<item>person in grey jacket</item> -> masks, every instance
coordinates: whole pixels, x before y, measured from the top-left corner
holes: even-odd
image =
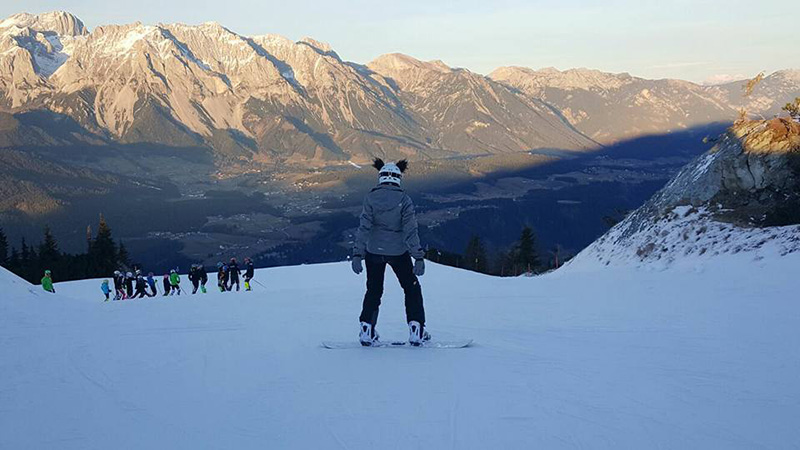
[[[395,164],[376,159],[373,165],[379,172],[379,183],[365,198],[353,249],[352,268],[357,275],[363,271],[362,260],[366,263],[367,279],[367,288],[360,317],[360,328],[359,339],[363,346],[370,346],[379,341],[375,330],[383,289],[386,264],[392,268],[404,292],[406,316],[409,327],[409,342],[413,345],[420,345],[431,338],[425,327],[425,316],[422,293],[418,278],[425,273],[424,252],[420,244],[413,202],[401,187],[402,176],[407,167],[407,161],[403,160]]]

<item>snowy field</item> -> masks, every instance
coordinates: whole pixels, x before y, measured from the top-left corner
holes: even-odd
[[[435,339],[474,338],[476,346],[455,350],[406,348],[327,350],[320,347],[321,340],[355,340],[364,278],[354,276],[346,263],[259,270],[255,292],[198,295],[103,303],[98,280],[55,284],[59,295],[46,295],[0,271],[0,449],[134,449],[157,448],[272,449],[411,449],[572,448],[771,449],[800,447],[800,259],[797,254],[756,262],[744,254],[722,256],[699,266],[686,265],[669,271],[573,266],[547,276],[502,280],[430,264],[422,280],[430,329]],[[406,337],[400,288],[390,275],[378,328],[385,340]]]

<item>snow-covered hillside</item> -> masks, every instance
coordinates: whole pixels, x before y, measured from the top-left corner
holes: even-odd
[[[355,339],[364,278],[354,276],[346,263],[259,270],[255,292],[197,295],[102,303],[98,280],[56,284],[58,295],[35,295],[5,271],[0,274],[0,448],[98,449],[103,448],[459,448],[790,448],[800,446],[800,383],[800,361],[795,356],[800,337],[797,271],[800,253],[751,262],[740,255],[720,255],[703,268],[656,271],[608,267],[580,270],[575,266],[542,277],[510,279],[493,278],[432,264],[422,281],[430,327],[435,338],[474,337],[476,346],[455,351],[417,348],[325,350],[319,341]],[[378,327],[385,339],[405,337],[400,288],[390,278]]]

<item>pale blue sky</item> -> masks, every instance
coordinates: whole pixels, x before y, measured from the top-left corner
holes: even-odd
[[[517,65],[538,68],[553,66],[559,68],[586,67],[653,78],[680,78],[697,81],[720,75],[753,75],[762,70],[770,71],[800,66],[800,48],[796,34],[790,35],[786,30],[797,29],[796,0],[676,0],[672,1],[628,0],[585,1],[462,0],[328,1],[217,0],[212,2],[180,0],[137,0],[131,1],[87,0],[29,0],[24,2],[0,0],[0,14],[4,17],[23,10],[34,13],[58,9],[74,13],[91,28],[101,24],[141,21],[145,23],[180,22],[191,24],[214,20],[238,33],[247,35],[278,33],[295,40],[307,35],[328,43],[345,59],[365,64],[382,53],[402,52],[424,60],[440,59],[448,64],[485,74],[501,65]]]

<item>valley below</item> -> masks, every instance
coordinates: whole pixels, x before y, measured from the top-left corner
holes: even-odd
[[[124,241],[136,262],[158,271],[202,261],[209,266],[233,256],[251,256],[260,267],[339,261],[348,256],[363,196],[376,182],[374,168],[342,163],[320,168],[258,164],[220,173],[211,156],[196,149],[124,148],[115,149],[47,148],[35,152],[36,157],[60,167],[94,171],[119,180],[96,195],[61,196],[56,210],[38,215],[4,213],[4,227],[12,242],[39,237],[30,231],[50,226],[67,252],[81,252],[87,227],[96,224],[99,213],[104,215],[116,237]],[[628,212],[638,207],[665,183],[682,165],[709,148],[702,138],[718,134],[726,125],[716,124],[680,132],[641,138],[581,153],[553,150],[536,150],[505,155],[490,155],[412,162],[404,186],[415,201],[423,244],[446,252],[461,253],[472,236],[480,236],[492,258],[512,245],[525,225],[533,227],[544,263],[557,251],[568,257],[584,248]]]

